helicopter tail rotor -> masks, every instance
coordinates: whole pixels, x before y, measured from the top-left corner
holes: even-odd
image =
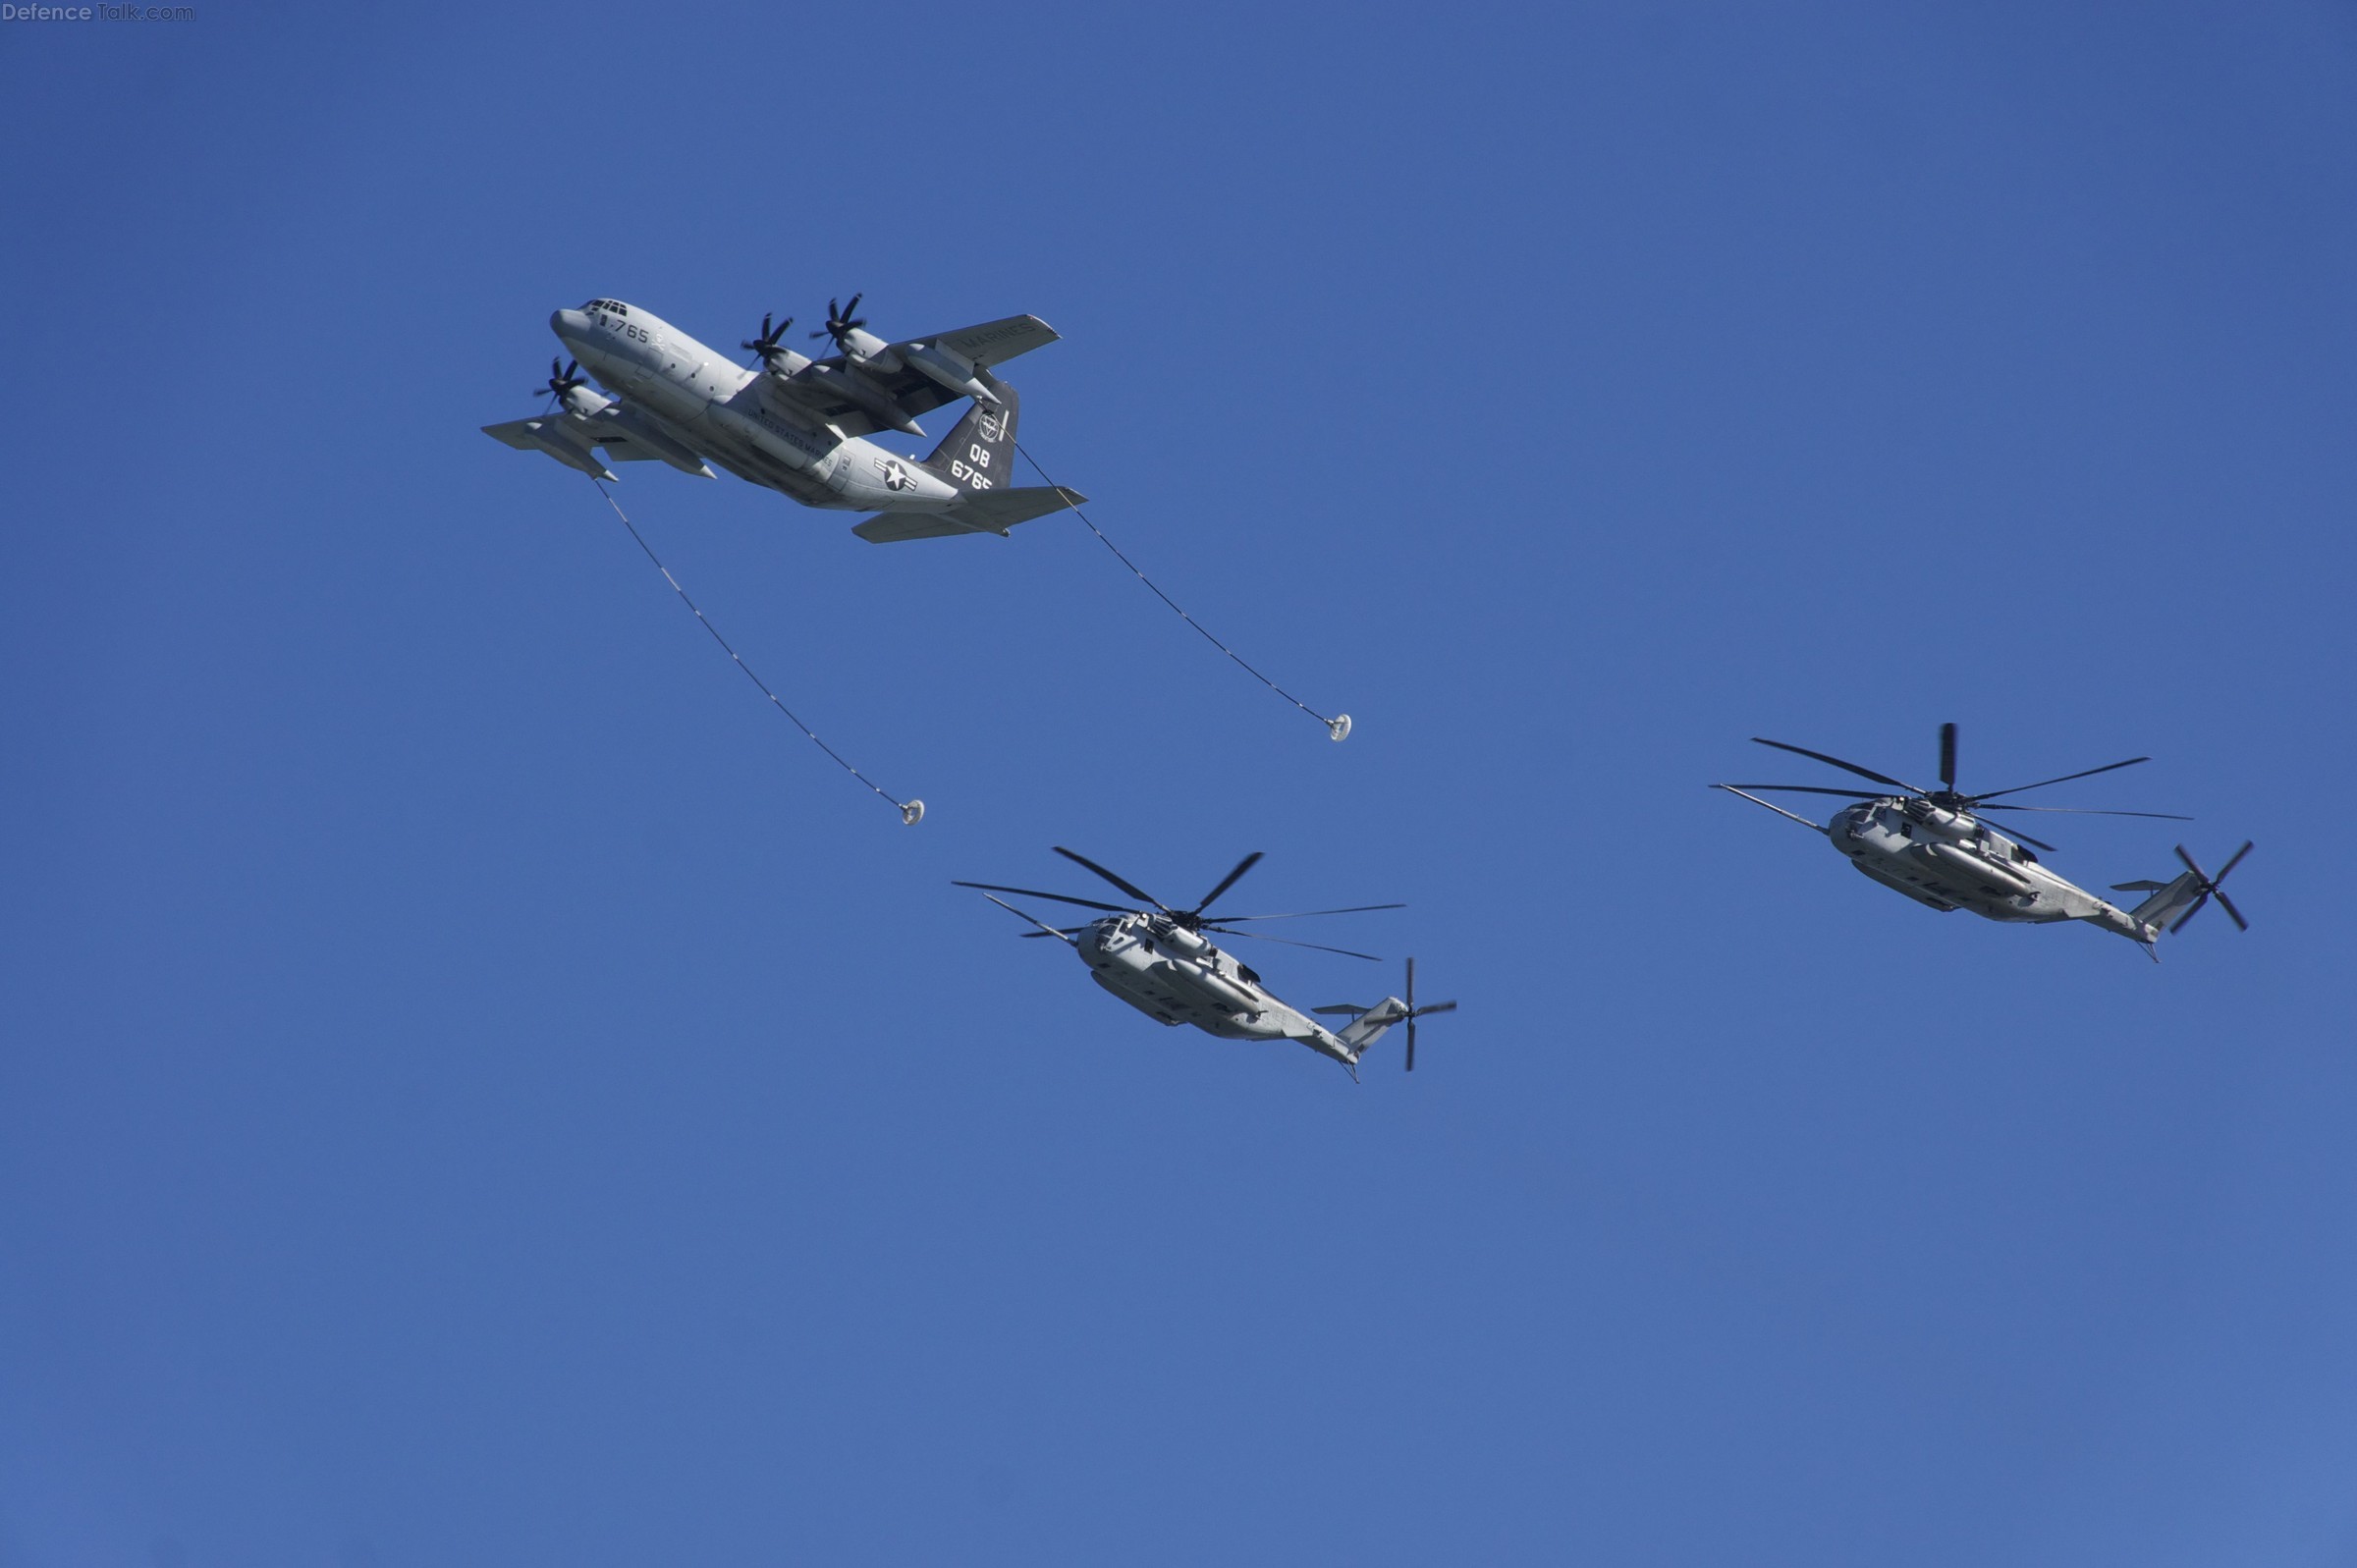
[[[2172,934],[2181,930],[2205,903],[2215,898],[2239,930],[2247,931],[2250,925],[2219,886],[2254,845],[2247,840],[2213,877],[2205,873],[2180,843],[2174,851],[2193,879],[2192,888],[2196,895],[2168,928]]]

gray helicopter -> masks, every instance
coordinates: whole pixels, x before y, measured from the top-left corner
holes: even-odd
[[[1270,994],[1258,974],[1216,946],[1205,933],[1278,943],[1380,962],[1374,955],[1227,928],[1238,924],[1406,907],[1400,902],[1287,914],[1211,917],[1209,908],[1264,857],[1257,851],[1246,856],[1192,909],[1174,909],[1120,876],[1068,848],[1054,849],[1148,907],[1132,908],[1042,891],[959,881],[1037,928],[1023,936],[1054,938],[1071,946],[1099,986],[1168,1027],[1186,1023],[1224,1039],[1297,1042],[1343,1064],[1355,1077],[1364,1053],[1395,1025],[1406,1025],[1405,1069],[1414,1070],[1417,1018],[1455,1010],[1455,1000],[1417,1005],[1414,1000],[1415,960],[1406,960],[1405,998],[1388,997],[1375,1005],[1338,1004],[1309,1010],[1316,1014],[1349,1016],[1351,1022],[1335,1032]],[[1000,892],[1106,911],[1106,917],[1075,928],[1056,928],[996,896]]]
[[[1957,727],[1951,723],[1941,727],[1940,790],[1932,791],[1821,752],[1756,736],[1756,743],[1806,756],[1888,787],[1884,792],[1791,784],[1714,784],[1825,835],[1858,872],[1943,913],[1960,908],[2005,923],[2042,923],[2079,919],[2141,944],[2157,962],[2159,936],[2181,929],[2206,902],[2214,898],[2241,930],[2249,925],[2219,885],[2254,846],[2247,840],[2213,878],[2179,844],[2174,851],[2186,869],[2168,882],[2145,880],[2112,885],[2113,890],[2151,894],[2129,910],[2120,908],[2048,870],[2024,844],[2051,851],[2056,847],[2008,826],[2001,834],[1979,819],[1984,813],[2005,811],[2193,820],[2176,814],[1992,803],[2001,797],[2148,762],[2145,756],[2024,785],[1967,795],[1955,789]],[[1823,827],[1761,798],[1750,790],[1842,796],[1856,801]]]

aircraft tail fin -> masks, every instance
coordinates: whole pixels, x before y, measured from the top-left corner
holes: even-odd
[[[1408,1010],[1406,1003],[1398,998],[1388,997],[1378,1004],[1366,1009],[1347,1008],[1343,1010],[1357,1011],[1358,1017],[1337,1033],[1337,1037],[1355,1054],[1361,1054],[1390,1030],[1405,1018]],[[1322,1012],[1335,1009],[1317,1009]]]
[[[976,493],[1007,489],[1012,485],[1020,401],[1014,388],[990,375],[987,370],[977,369],[976,375],[1000,401],[996,406],[974,402],[938,447],[923,461],[923,466],[961,489]]]
[[[2248,930],[2248,923],[2219,885],[2253,847],[2247,840],[2213,877],[2201,870],[2181,844],[2174,850],[2187,869],[2165,884],[2148,880],[2114,885],[2115,891],[2151,891],[2151,895],[2130,912],[2130,919],[2152,928],[2164,928],[2172,933],[2181,929],[2204,904],[2214,898],[2240,929]]]
[[[1336,1037],[1349,1053],[1353,1061],[1393,1027],[1406,1023],[1407,1042],[1404,1062],[1405,1071],[1414,1070],[1417,1018],[1455,1010],[1458,1004],[1453,1000],[1419,1005],[1415,1003],[1415,961],[1411,956],[1406,963],[1405,1000],[1390,996],[1371,1007],[1343,1004],[1313,1009],[1321,1014],[1356,1014],[1351,1023],[1336,1033]]]

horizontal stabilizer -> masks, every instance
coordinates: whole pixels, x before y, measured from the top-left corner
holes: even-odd
[[[1041,486],[972,493],[945,513],[888,513],[855,525],[852,531],[869,542],[884,543],[974,533],[1004,534],[1015,524],[1084,503],[1087,497],[1064,487]]]
[[[946,514],[930,513],[886,513],[855,525],[852,531],[867,542],[886,543],[970,534],[978,530],[954,520]]]

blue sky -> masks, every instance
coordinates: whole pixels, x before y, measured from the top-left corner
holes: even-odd
[[[0,619],[11,837],[0,964],[0,1565],[822,1562],[2342,1563],[2357,1551],[2357,1189],[2340,786],[2347,779],[2357,19],[2345,6],[1261,8],[243,8],[204,1],[192,23],[0,25],[11,411]],[[1019,362],[1027,444],[1185,604],[1312,704],[1358,719],[1342,747],[1203,647],[1068,518],[987,539],[877,548],[767,492],[633,467],[619,492],[656,548],[788,701],[927,821],[907,830],[761,709],[578,477],[477,433],[533,408],[552,306],[615,294],[722,346],[856,289],[888,337],[1035,310],[1068,340]],[[2261,841],[2233,885],[2251,933],[2207,912],[2155,965],[2092,928],[2013,929],[1912,907],[1710,780],[1815,776],[1745,743],[1768,733],[1919,777],[1948,719],[1983,788],[2150,752],[2156,762],[2045,799],[2188,814],[2197,855]],[[1263,848],[1238,907],[1410,901],[1302,935],[1403,955],[1464,1009],[1428,1030],[1414,1078],[1153,1027],[950,878],[1088,890],[1048,845],[1068,842],[1176,899]],[[2168,873],[2178,825],[2089,817],[2048,834],[2089,885]],[[1305,1004],[1360,996],[1396,972],[1271,947],[1262,972]]]

